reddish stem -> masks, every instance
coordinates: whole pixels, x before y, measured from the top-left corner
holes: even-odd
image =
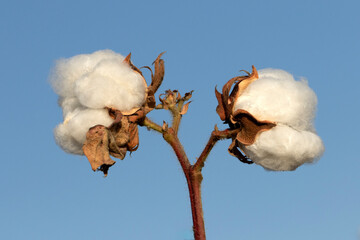
[[[218,140],[232,138],[240,131],[238,129],[232,130],[228,129],[221,131],[219,131],[216,126],[215,129],[212,133],[204,149],[194,165],[192,165],[188,159],[183,147],[178,138],[177,133],[178,124],[176,124],[175,129],[172,127],[168,128],[167,124],[164,123],[163,127],[153,122],[149,119],[145,118],[141,125],[147,127],[163,134],[163,138],[168,142],[174,151],[177,157],[185,175],[189,191],[193,222],[194,240],[206,240],[205,229],[203,214],[201,195],[201,189],[202,175],[201,171],[208,155]]]
[[[183,170],[184,174],[186,178],[189,191],[191,206],[193,222],[193,226],[194,236],[195,240],[206,240],[202,206],[201,195],[201,187],[202,175],[200,171],[194,170],[188,159],[184,150],[173,128],[169,128],[168,130],[163,132],[163,136],[166,141],[170,144],[174,151],[178,159]]]
[[[205,226],[204,222],[202,205],[201,194],[201,186],[202,176],[201,172],[195,172],[191,167],[190,172],[190,185],[188,180],[188,184],[189,190],[191,203],[193,222],[193,228],[195,240],[204,240],[206,239],[205,230]]]
[[[204,166],[204,164],[210,152],[217,142],[219,140],[233,138],[239,131],[239,129],[236,129],[232,130],[228,129],[221,131],[219,131],[215,126],[215,130],[212,132],[207,144],[206,145],[203,151],[197,160],[193,167],[194,171],[198,171],[201,172],[201,171]]]

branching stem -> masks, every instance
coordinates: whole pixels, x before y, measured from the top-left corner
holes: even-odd
[[[151,120],[149,118],[145,117],[145,120],[144,118],[143,122],[140,123],[141,126],[145,126],[150,129],[151,129],[160,133],[162,133],[162,127],[156,123],[155,123]]]
[[[217,142],[219,140],[232,138],[240,131],[237,129],[232,130],[228,129],[221,131],[218,130],[216,126],[215,128],[216,129],[212,132],[207,144],[206,145],[203,151],[192,168],[196,171],[201,171],[204,166],[204,164],[210,152]]]
[[[181,119],[181,115],[178,106],[175,105],[173,108],[169,108],[172,114],[172,125],[170,128],[165,124],[162,128],[159,124],[155,123],[146,117],[144,119],[140,124],[160,133],[162,133],[164,139],[173,149],[183,170],[188,186],[192,212],[194,236],[195,240],[206,240],[205,229],[203,214],[201,195],[201,184],[203,177],[201,171],[208,156],[218,140],[232,138],[237,134],[239,130],[232,130],[228,129],[221,131],[219,131],[216,126],[215,129],[212,133],[204,149],[194,165],[191,164],[178,137],[178,131]]]
[[[194,171],[190,162],[187,157],[182,145],[179,140],[173,128],[169,128],[168,130],[163,132],[163,137],[170,145],[173,149],[179,161],[182,168],[187,181],[188,186],[191,205],[193,222],[193,226],[194,236],[195,240],[204,240],[206,239],[202,205],[201,196],[201,186],[202,176],[201,172]]]

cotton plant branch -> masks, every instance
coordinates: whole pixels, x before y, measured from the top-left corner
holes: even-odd
[[[145,126],[149,129],[153,130],[157,132],[162,133],[162,127],[148,118],[146,116],[143,121],[143,122],[138,123],[141,125],[139,126]]]
[[[201,171],[207,158],[217,141],[224,139],[234,138],[238,133],[240,129],[228,129],[221,131],[215,126],[215,128],[212,132],[208,142],[196,162],[192,165],[189,160],[183,147],[178,137],[179,126],[183,115],[187,112],[192,92],[188,93],[182,98],[178,91],[172,91],[168,90],[160,100],[163,103],[156,109],[165,109],[171,112],[172,119],[171,126],[164,122],[162,126],[154,122],[146,117],[141,125],[157,132],[161,133],[164,139],[172,148],[175,153],[184,173],[188,186],[192,212],[194,236],[196,240],[205,240],[206,238],[201,196],[201,185],[203,177]]]
[[[178,129],[180,124],[181,118],[181,111],[178,110],[182,108],[183,101],[181,104],[168,106],[167,109],[172,112],[172,125],[169,127],[165,121],[161,128],[160,125],[153,122],[149,119],[145,118],[142,125],[147,127],[157,132],[161,132],[164,139],[172,148],[181,166],[187,182],[188,187],[191,206],[193,222],[193,228],[195,240],[204,240],[206,239],[201,196],[201,188],[202,176],[201,171],[196,171],[191,164],[180,141],[178,137]],[[169,97],[172,98],[172,94],[168,94]]]
[[[237,135],[240,130],[238,129],[228,129],[221,131],[218,130],[217,126],[215,126],[215,128],[212,132],[208,141],[204,149],[199,157],[193,167],[194,171],[198,171],[197,172],[201,171],[204,166],[204,164],[210,152],[218,141],[224,139],[228,139],[232,138]]]

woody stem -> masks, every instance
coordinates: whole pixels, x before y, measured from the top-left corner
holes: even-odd
[[[174,106],[170,108],[169,109],[171,113],[173,118],[172,123],[172,127],[177,135],[178,131],[180,125],[181,119],[182,117],[178,108],[178,106],[174,105],[176,106]]]
[[[149,129],[155,130],[156,131],[160,133],[162,133],[162,127],[156,123],[155,123],[151,120],[149,118],[145,117],[145,119],[140,123],[138,124],[141,126],[145,126]]]
[[[163,137],[170,145],[173,149],[177,157],[182,168],[187,181],[188,186],[192,212],[194,236],[195,240],[204,240],[206,239],[202,205],[201,194],[201,187],[202,175],[200,171],[196,171],[190,163],[174,129],[170,128],[163,132]]]
[[[229,129],[219,131],[216,126],[215,129],[212,133],[204,149],[194,165],[191,164],[177,135],[177,131],[181,118],[180,113],[176,112],[173,115],[173,122],[172,127],[162,127],[146,117],[140,125],[145,126],[158,132],[163,134],[163,138],[167,141],[174,151],[183,170],[188,185],[192,214],[193,222],[194,240],[206,240],[205,229],[203,214],[201,195],[201,184],[203,177],[201,171],[204,166],[206,159],[218,140],[233,138],[240,131],[237,129],[233,130]]]
[[[212,132],[207,144],[206,145],[203,151],[192,168],[196,171],[202,172],[201,171],[204,166],[204,164],[210,152],[217,142],[219,140],[233,138],[240,131],[237,129],[232,130],[228,129],[221,131],[219,131],[215,126],[215,130]]]

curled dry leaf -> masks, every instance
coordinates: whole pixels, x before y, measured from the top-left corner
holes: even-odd
[[[232,117],[232,121],[240,124],[241,128],[240,127],[240,131],[237,135],[236,140],[240,142],[241,144],[246,145],[250,145],[254,143],[257,137],[261,132],[269,130],[274,127],[276,126],[276,124],[272,122],[268,121],[260,121],[258,120],[252,115],[248,112],[244,110],[241,109],[236,111]]]
[[[108,170],[115,162],[110,157],[110,155],[119,159],[124,159],[127,151],[136,151],[138,147],[139,143],[138,128],[137,123],[130,122],[129,116],[123,116],[117,113],[114,123],[108,128],[104,126],[100,125],[91,128],[88,132],[86,136],[86,140],[83,147],[83,150],[91,165],[93,170],[102,170],[106,176]]]
[[[130,137],[129,141],[127,145],[127,150],[131,152],[136,151],[139,145],[139,141],[138,128],[137,124],[133,123],[130,123],[129,128],[129,137]]]
[[[128,64],[132,69],[142,75],[142,73],[139,69],[139,68],[136,67],[131,61],[131,53],[129,53],[124,60],[124,62]]]
[[[224,85],[222,89],[222,93],[218,92],[215,87],[215,94],[218,101],[218,105],[216,110],[221,119],[227,123],[231,123],[231,116],[235,110],[233,109],[237,98],[241,95],[250,84],[258,78],[258,74],[256,68],[252,65],[253,72],[247,76],[238,76],[231,79]],[[233,87],[233,89],[230,94],[231,87]]]
[[[148,86],[146,81],[142,73],[131,61],[131,53],[129,53],[123,61],[125,63],[129,65],[133,71],[138,73],[143,78],[143,82],[146,89],[148,89]],[[122,114],[125,115],[129,115],[133,114],[139,110],[141,108],[139,107],[135,107],[127,111],[122,111]],[[144,102],[147,103],[149,96],[148,91],[147,91],[144,98]],[[151,100],[151,97],[150,98]]]
[[[161,52],[153,63],[154,64],[155,72],[153,76],[152,74],[152,81],[149,88],[151,89],[154,94],[157,91],[161,84],[163,80],[165,72],[164,64],[164,60],[160,58],[162,57],[162,55],[166,52]]]
[[[189,104],[192,102],[190,101],[183,106],[181,111],[180,114],[183,115],[187,113],[189,106]]]
[[[192,93],[195,91],[193,90],[187,93],[185,93],[184,97],[182,99],[185,101],[191,100],[189,99],[192,97]]]
[[[96,125],[89,130],[86,135],[86,140],[83,147],[84,154],[86,155],[91,165],[93,171],[99,170],[103,171],[105,176],[107,175],[108,169],[110,167],[116,162],[110,158],[108,149],[109,147],[109,130],[105,127],[100,125]]]
[[[228,152],[233,156],[237,158],[242,162],[248,164],[253,164],[253,162],[246,157],[239,149],[239,146],[236,141],[232,141],[228,149]]]

